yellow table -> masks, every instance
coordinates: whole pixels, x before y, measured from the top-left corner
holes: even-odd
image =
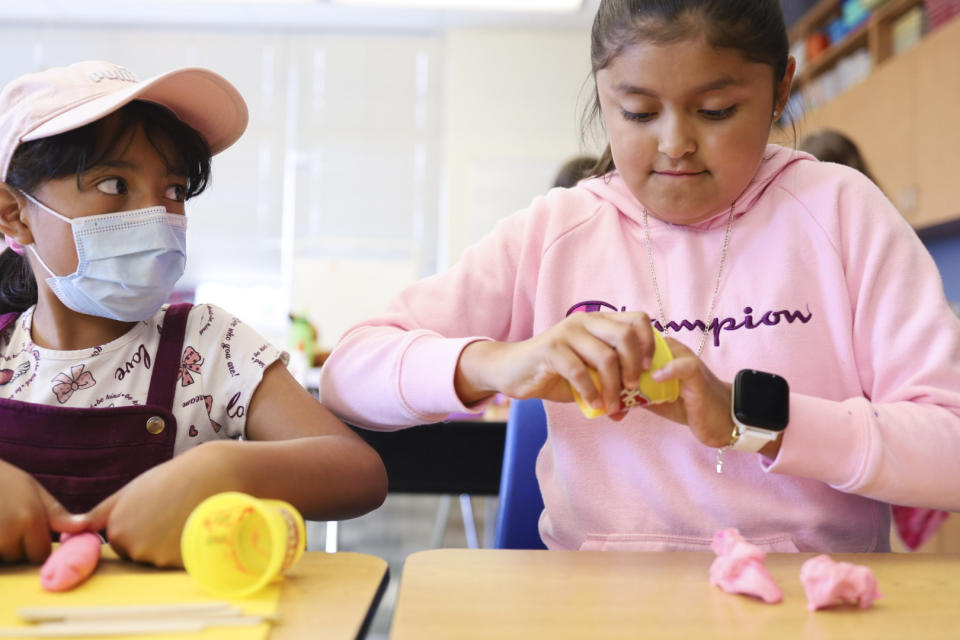
[[[363,637],[388,581],[388,566],[386,560],[365,554],[342,552],[338,553],[308,552],[285,575],[279,586],[278,600],[270,600],[269,588],[251,600],[251,606],[262,607],[263,603],[255,602],[257,597],[277,603],[278,623],[267,632],[270,640],[296,640],[310,638],[351,639]],[[144,603],[144,589],[157,588],[150,604],[221,599],[206,595],[182,570],[164,570],[120,561],[108,547],[104,547],[104,556],[91,581],[68,593],[32,595],[26,592],[32,590],[39,592],[39,566],[0,566],[0,606],[4,619],[13,618],[12,610],[26,602],[48,606],[96,605]],[[218,631],[210,630],[196,634],[181,634],[179,638],[218,636],[239,637],[240,629]],[[100,593],[117,595],[108,602]],[[174,584],[178,593],[168,593]],[[246,609],[245,601],[235,601]],[[19,591],[7,593],[11,588]]]
[[[749,597],[729,594],[709,584],[707,571],[715,555],[695,552],[653,553],[437,549],[412,554],[405,563],[391,631],[391,640],[410,640],[490,638],[504,639],[713,638],[779,640],[783,638],[853,639],[960,638],[960,554],[831,554],[831,558],[867,565],[875,572],[883,597],[870,609],[843,608],[808,612],[799,574],[801,563],[816,554],[768,554],[766,565],[784,593],[783,603],[771,606]]]

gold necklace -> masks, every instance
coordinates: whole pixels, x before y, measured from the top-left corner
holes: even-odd
[[[700,357],[704,349],[707,337],[710,331],[710,327],[714,320],[714,314],[716,306],[732,229],[735,201],[730,208],[716,281],[703,331],[696,352],[696,357]],[[653,253],[648,224],[648,210],[643,206],[642,213],[642,225],[647,252],[648,262],[658,308],[659,320],[662,333],[668,336],[668,326],[666,321],[664,309],[656,275]],[[716,470],[718,474],[722,473],[722,455],[726,447],[717,448],[717,457]]]

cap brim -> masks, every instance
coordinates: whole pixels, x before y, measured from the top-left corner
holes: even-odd
[[[200,133],[214,154],[226,149],[238,139],[246,128],[248,117],[246,104],[239,92],[222,76],[203,68],[184,68],[165,73],[132,85],[128,88],[110,93],[82,104],[49,120],[29,133],[22,141],[34,140],[51,136],[75,129],[100,119],[136,99],[157,103],[170,109],[177,117]]]

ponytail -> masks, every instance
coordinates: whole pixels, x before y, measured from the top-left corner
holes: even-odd
[[[0,314],[12,312],[20,313],[37,303],[37,286],[31,269],[26,258],[16,253],[11,248],[0,252]]]

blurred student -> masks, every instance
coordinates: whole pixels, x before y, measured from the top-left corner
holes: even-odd
[[[598,164],[599,158],[591,156],[576,156],[565,162],[558,171],[554,179],[553,187],[571,188],[583,179],[589,176],[594,167]]]
[[[805,137],[797,147],[801,150],[809,153],[821,161],[841,164],[858,170],[872,181],[877,183],[869,169],[865,160],[856,144],[848,136],[833,130],[821,130]]]

